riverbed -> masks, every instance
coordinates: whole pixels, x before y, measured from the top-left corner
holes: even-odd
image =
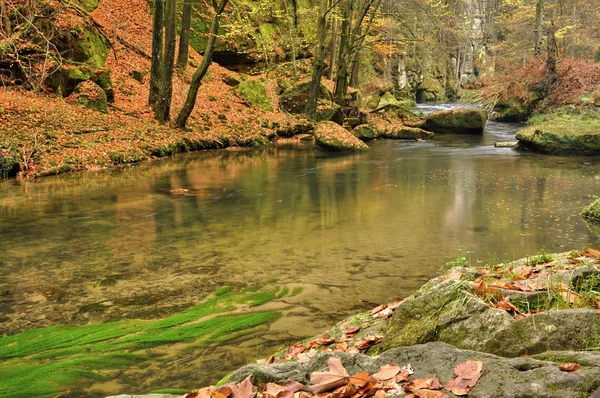
[[[150,391],[157,388],[195,388],[215,381],[234,368],[273,351],[277,347],[317,333],[341,318],[411,293],[436,274],[441,265],[463,255],[473,262],[498,262],[535,254],[543,249],[554,252],[598,246],[600,230],[579,217],[582,207],[591,202],[600,182],[600,158],[554,157],[493,147],[495,142],[513,140],[518,125],[489,122],[483,136],[437,134],[432,142],[370,141],[370,153],[344,155],[316,152],[307,145],[278,146],[256,151],[219,151],[190,154],[114,170],[58,176],[23,182],[7,180],[0,183],[0,334],[11,334],[31,328],[59,324],[85,324],[125,318],[161,318],[197,304],[220,287],[279,286],[302,291],[288,302],[282,318],[250,337],[214,347],[192,357],[157,358],[150,368],[155,378],[130,376],[94,387],[94,394]]]

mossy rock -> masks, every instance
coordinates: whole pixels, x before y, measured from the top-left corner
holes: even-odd
[[[281,109],[292,114],[301,114],[305,112],[307,102],[308,102],[310,83],[309,81],[303,82],[289,88],[281,95],[280,104]],[[321,83],[320,85],[319,100],[333,101],[333,96]]]
[[[356,127],[351,131],[354,135],[354,136],[363,141],[367,141],[375,139],[379,136],[378,135],[374,129],[368,124],[363,124]]]
[[[256,107],[265,110],[269,111],[273,111],[273,108],[268,98],[266,89],[264,85],[257,81],[248,79],[240,83],[236,90],[239,95],[246,100],[251,104]]]
[[[87,80],[77,85],[77,86],[71,95],[67,98],[67,102],[78,105],[104,113],[108,113],[108,103],[106,94],[102,88],[90,80]]]
[[[564,155],[578,155],[595,156],[600,155],[600,118],[593,118],[570,116],[551,116],[539,123],[518,132],[515,137],[519,140],[519,148],[526,148],[540,153]]]
[[[240,79],[233,75],[229,74],[224,77],[223,77],[222,81],[227,85],[231,87],[236,87],[240,85],[241,83]]]
[[[80,82],[88,80],[92,81],[102,88],[105,92],[109,103],[114,102],[114,90],[111,77],[111,70],[107,68],[96,68],[86,65],[73,65],[65,63],[62,67],[48,78],[47,83],[55,92],[59,92],[65,96],[69,96]]]
[[[342,151],[349,152],[361,152],[366,151],[370,148],[350,132],[334,122],[329,121],[320,123],[315,127],[315,143],[318,148],[330,151],[334,151],[338,152]]]
[[[520,122],[525,121],[530,117],[531,113],[530,109],[526,106],[514,100],[500,100],[494,108],[494,120],[500,122]]]
[[[599,222],[600,222],[600,198],[598,199],[597,199],[583,210],[582,215],[583,217],[592,221]]]
[[[445,110],[431,113],[427,118],[425,125],[426,130],[443,133],[453,133],[482,134],[487,122],[487,113],[484,109],[466,108],[457,108],[450,110]]]
[[[437,102],[442,101],[446,99],[446,90],[444,85],[437,79],[428,74],[423,78],[423,80],[417,88],[417,92],[416,95],[417,101],[424,102]]]
[[[340,125],[342,125],[345,119],[345,115],[341,107],[337,104],[332,101],[326,100],[318,100],[315,116],[315,120],[318,122],[327,121],[332,121]]]
[[[434,138],[434,133],[415,127],[410,127],[402,125],[393,125],[383,134],[380,136],[384,138],[395,139],[418,140],[423,140],[430,139]]]

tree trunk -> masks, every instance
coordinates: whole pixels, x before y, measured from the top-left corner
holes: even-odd
[[[536,7],[536,19],[534,32],[535,34],[535,40],[534,55],[537,57],[541,55],[542,53],[543,28],[543,19],[544,15],[543,13],[544,9],[543,0],[538,0]]]
[[[184,0],[182,16],[182,21],[180,38],[180,42],[176,66],[177,69],[182,72],[185,72],[188,63],[190,34],[191,20],[193,5],[194,0]]]
[[[329,66],[328,77],[331,81],[334,76],[334,72],[336,67],[337,45],[338,40],[337,27],[338,23],[336,17],[334,16],[331,23],[332,28],[331,31],[331,39],[329,53],[330,64]]]
[[[557,69],[556,65],[558,60],[558,47],[556,41],[555,32],[556,34],[556,28],[553,20],[548,28],[547,37],[547,51],[548,53],[546,65],[546,71],[547,77],[545,91],[546,89],[546,94],[549,94],[557,80]]]
[[[284,5],[284,9],[288,23],[289,32],[291,49],[291,57],[293,76],[293,81],[296,82],[297,80],[297,74],[296,51],[296,29],[295,18],[296,18],[295,14],[296,12],[295,7],[295,3],[293,0],[292,2],[294,9],[294,20],[290,17],[287,4],[287,0],[284,0],[283,5]]]
[[[155,111],[155,117],[161,124],[167,122],[170,117],[170,110],[172,97],[173,79],[173,71],[176,46],[176,22],[177,0],[167,0],[165,16],[165,44],[162,63],[162,81],[160,87],[160,93],[157,105]]]
[[[212,61],[212,56],[216,42],[216,40],[220,19],[228,0],[221,0],[221,1],[215,10],[215,14],[213,17],[206,49],[201,62],[194,74],[189,88],[185,102],[176,120],[176,127],[181,128],[185,128],[188,120],[195,106],[197,96],[202,80],[206,73]]]
[[[150,82],[149,105],[155,110],[160,94],[160,87],[162,79],[162,74],[163,42],[164,14],[164,0],[154,0],[153,25],[151,71]]]
[[[319,12],[317,24],[317,40],[315,53],[313,63],[313,71],[311,83],[309,89],[309,95],[306,107],[306,112],[310,117],[314,117],[316,113],[317,102],[319,96],[321,80],[324,68],[325,46],[327,31],[327,22],[326,18],[328,2],[327,0],[320,0],[319,5]]]
[[[352,87],[357,87],[359,82],[359,78],[360,56],[360,51],[356,51],[353,56],[353,58],[351,64],[352,66],[350,76],[349,86]]]
[[[339,104],[343,104],[346,90],[347,90],[348,70],[350,46],[352,45],[350,36],[352,20],[352,0],[346,0],[344,4],[344,12],[341,27],[341,31],[339,47],[338,63],[334,96],[334,100]]]
[[[7,38],[12,35],[12,31],[10,21],[8,17],[8,13],[6,7],[5,0],[0,0],[0,32],[3,32],[5,37]]]

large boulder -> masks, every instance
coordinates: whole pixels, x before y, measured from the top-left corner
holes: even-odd
[[[78,105],[104,113],[108,113],[108,103],[105,91],[95,83],[90,80],[86,80],[77,85],[77,86],[71,95],[67,98],[67,102]]]
[[[519,141],[519,148],[524,148],[543,153],[563,155],[587,155],[591,156],[600,155],[600,117],[593,118],[570,116],[550,116],[541,122],[532,126],[525,128],[517,133],[516,137]]]
[[[273,108],[268,98],[267,93],[265,86],[258,81],[249,79],[242,82],[237,86],[236,90],[240,96],[254,106],[261,109],[269,111],[273,111]]]
[[[356,126],[352,131],[353,135],[359,139],[363,141],[367,141],[372,140],[377,138],[378,136],[375,130],[368,124],[361,124],[363,125]]]
[[[417,127],[412,127],[404,125],[401,121],[392,118],[378,117],[373,117],[370,126],[375,132],[376,137],[379,137],[393,139],[401,139],[418,140],[431,139],[434,137],[434,133],[422,129]]]
[[[315,137],[315,143],[318,148],[330,151],[341,151],[358,152],[365,151],[369,149],[367,145],[357,138],[350,132],[334,122],[322,122],[316,126],[314,135]]]
[[[487,114],[485,110],[472,108],[457,108],[455,109],[433,112],[428,115],[425,125],[426,129],[431,131],[445,133],[455,133],[482,134],[487,121]]]
[[[382,365],[395,364],[402,366],[410,364],[414,371],[412,379],[437,377],[443,386],[454,377],[453,371],[456,365],[471,360],[481,361],[483,371],[481,377],[469,393],[469,397],[478,398],[511,397],[566,398],[588,396],[600,385],[600,353],[594,352],[577,353],[571,352],[554,352],[552,357],[546,356],[539,359],[529,358],[505,358],[475,351],[458,349],[445,343],[430,343],[392,349],[374,357],[366,355],[341,352],[333,353],[322,353],[305,362],[286,362],[275,365],[259,364],[248,365],[236,371],[227,380],[231,382],[240,382],[251,374],[253,384],[273,382],[281,384],[287,381],[296,381],[308,385],[314,372],[327,370],[327,363],[330,357],[338,357],[349,375],[361,372],[372,374],[378,371]],[[581,365],[580,369],[575,372],[564,372],[551,361],[564,358]]]
[[[309,81],[307,82],[303,82],[289,88],[280,96],[280,106],[282,110],[294,114],[301,114],[305,112],[307,102],[308,102],[310,83]],[[333,98],[332,94],[320,83],[320,88],[319,99],[331,102]]]
[[[581,285],[600,278],[600,260],[593,258],[582,257],[574,259],[570,252],[557,255],[543,255],[520,260],[503,266],[507,273],[519,276],[521,272],[533,272],[533,266],[541,264],[545,274],[516,282],[501,282],[483,290],[476,293],[482,286],[471,281],[493,274],[487,270],[479,268],[453,268],[447,273],[427,283],[415,294],[400,304],[392,317],[383,342],[386,349],[440,340],[460,348],[471,349],[511,357],[527,354],[537,354],[550,350],[585,350],[591,345],[599,345],[600,310],[589,307],[585,308],[584,295],[564,290],[566,286]],[[494,305],[502,300],[505,306],[511,305],[539,312],[522,317],[513,317],[501,306]],[[581,308],[551,310],[566,300],[580,301]],[[494,266],[495,274],[499,273],[500,268]]]
[[[531,114],[530,109],[526,106],[515,100],[501,100],[494,106],[493,119],[494,121],[503,122],[522,122],[527,120]]]
[[[423,102],[438,102],[446,99],[446,90],[443,84],[439,80],[428,74],[427,74],[417,88],[416,97],[418,101]]]

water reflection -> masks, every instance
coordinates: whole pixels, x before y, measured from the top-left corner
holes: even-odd
[[[103,173],[70,175],[21,183],[10,181],[0,183],[0,318],[0,334],[56,323],[86,323],[126,317],[140,318],[161,316],[196,304],[210,292],[224,285],[239,287],[276,280],[278,284],[298,284],[307,288],[289,317],[256,338],[276,343],[314,334],[335,319],[412,292],[437,272],[439,265],[458,255],[458,249],[472,251],[471,257],[485,259],[492,253],[500,260],[536,253],[543,246],[548,252],[599,245],[598,229],[581,220],[579,210],[592,199],[600,170],[600,159],[546,157],[494,148],[491,143],[510,136],[514,128],[492,123],[484,137],[440,135],[431,143],[375,141],[369,154],[341,156],[314,152],[310,149],[273,148],[258,152],[220,152],[196,154]],[[205,357],[230,357],[230,367],[254,357],[257,343],[236,346],[224,347]],[[196,387],[175,371],[179,386]],[[199,370],[208,363],[198,359],[195,364]],[[211,376],[217,379],[227,366]],[[130,385],[129,391],[142,386]]]

